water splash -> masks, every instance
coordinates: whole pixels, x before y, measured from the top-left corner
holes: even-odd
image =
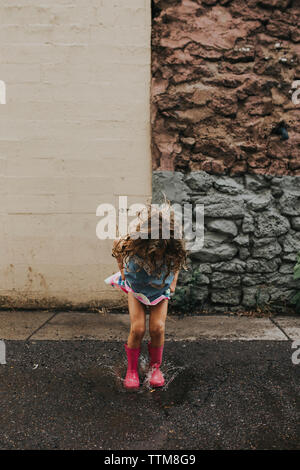
[[[127,368],[127,359],[123,358],[121,363],[113,365],[108,365],[98,362],[98,365],[100,365],[106,369],[109,375],[113,377],[120,392],[132,392],[139,393],[152,392],[155,390],[166,391],[170,385],[178,375],[186,369],[186,367],[176,365],[170,361],[163,361],[160,369],[163,374],[165,379],[165,383],[163,387],[155,388],[151,387],[150,382],[151,374],[152,370],[149,366],[149,358],[141,353],[139,360],[139,369],[140,385],[139,389],[127,390],[123,385],[124,380]]]

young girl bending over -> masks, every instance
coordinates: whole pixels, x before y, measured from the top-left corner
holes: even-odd
[[[160,212],[154,216],[148,208],[146,220],[138,225],[134,232],[114,241],[112,255],[117,261],[120,270],[104,281],[109,284],[122,290],[128,294],[128,305],[131,325],[128,339],[125,349],[128,363],[126,376],[124,382],[126,388],[138,388],[140,384],[138,373],[138,360],[146,327],[146,316],[145,305],[150,307],[149,329],[151,340],[148,344],[151,374],[149,383],[153,387],[160,387],[164,385],[164,377],[159,368],[162,362],[164,343],[165,324],[170,293],[174,293],[180,268],[186,268],[186,253],[184,240],[174,236],[175,232],[174,213],[169,214],[168,219],[163,222],[164,216]],[[164,222],[170,226],[169,238],[162,238]],[[158,225],[157,238],[151,238],[151,227],[154,223]]]

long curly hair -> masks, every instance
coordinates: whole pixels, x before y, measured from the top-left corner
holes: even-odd
[[[164,208],[154,209],[152,205],[148,206],[144,212],[141,211],[137,214],[140,220],[135,230],[120,238],[114,245],[112,252],[112,256],[119,260],[122,260],[123,266],[134,256],[138,257],[140,269],[144,268],[148,272],[159,277],[165,272],[164,280],[169,276],[171,272],[175,273],[181,269],[187,269],[186,262],[187,256],[187,252],[184,238],[178,238],[180,227],[175,217],[174,211],[171,208],[169,200],[167,205],[165,202]],[[153,227],[156,232],[155,238],[151,237]],[[166,237],[166,226],[168,231]]]

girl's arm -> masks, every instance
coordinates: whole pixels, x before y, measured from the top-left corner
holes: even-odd
[[[119,269],[121,273],[121,276],[122,280],[126,280],[125,279],[124,271],[123,260],[121,256],[116,258]],[[119,242],[118,238],[117,240],[114,240],[113,245],[113,247],[117,247],[116,246]]]
[[[175,272],[174,278],[170,286],[170,290],[172,294],[173,292],[174,294],[175,290],[177,284],[178,276],[180,271],[179,270]]]

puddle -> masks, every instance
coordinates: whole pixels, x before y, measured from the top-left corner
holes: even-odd
[[[165,379],[165,386],[156,388],[151,387],[149,382],[151,374],[148,364],[148,356],[141,354],[139,360],[139,368],[140,386],[138,389],[128,390],[122,385],[126,374],[127,366],[127,360],[125,356],[122,361],[114,365],[109,366],[98,361],[98,367],[101,367],[101,372],[106,374],[106,378],[102,377],[101,389],[103,393],[105,387],[110,394],[119,393],[135,394],[142,398],[153,400],[168,414],[167,409],[181,404],[184,402],[193,382],[193,376],[187,367],[176,365],[170,361],[164,361],[160,367]],[[112,379],[112,383],[108,384],[109,379]],[[100,372],[98,368],[98,374]]]
[[[108,373],[114,380],[117,387],[120,392],[125,393],[136,393],[141,394],[151,392],[151,393],[159,391],[167,391],[171,383],[175,380],[177,376],[185,370],[185,367],[181,366],[177,366],[171,362],[165,361],[162,364],[160,368],[164,376],[165,380],[165,386],[157,388],[152,388],[150,384],[151,370],[149,370],[148,362],[148,358],[141,353],[139,360],[139,369],[140,385],[139,389],[135,390],[128,390],[124,388],[123,383],[126,374],[127,366],[127,361],[125,357],[121,363],[111,366],[104,365],[98,362],[98,364],[105,368]]]

